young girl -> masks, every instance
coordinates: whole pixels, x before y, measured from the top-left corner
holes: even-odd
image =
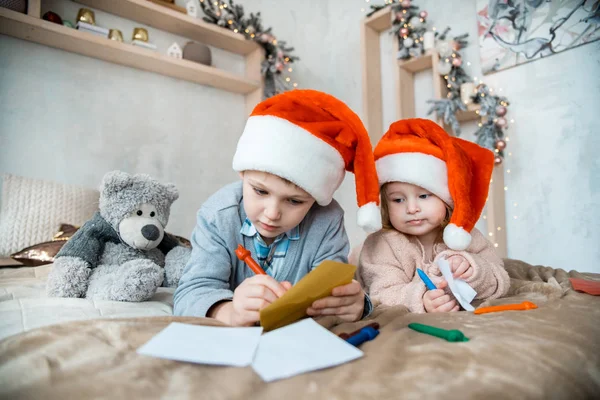
[[[405,305],[413,313],[458,311],[460,307],[447,287],[447,282],[442,278],[437,262],[441,257],[448,260],[454,277],[466,281],[477,293],[476,299],[498,298],[507,293],[510,281],[502,261],[489,241],[474,227],[486,202],[494,160],[493,153],[473,143],[450,136],[433,121],[421,119],[411,119],[394,122],[374,150],[380,187],[383,229],[369,236],[364,243],[359,260],[359,276],[373,301],[387,305]],[[417,272],[417,268],[422,269],[438,287],[434,290],[427,290]]]

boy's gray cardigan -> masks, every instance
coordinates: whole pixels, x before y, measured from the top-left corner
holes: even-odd
[[[210,197],[202,206],[197,214],[197,224],[191,237],[192,253],[174,295],[174,314],[179,315],[204,317],[211,306],[220,301],[233,298],[233,290],[247,278],[253,276],[253,272],[241,261],[236,256],[234,251],[240,243],[252,253],[253,258],[257,259],[252,238],[241,235],[240,230],[246,218],[243,205],[242,190],[242,182],[238,181],[223,188]],[[278,281],[290,281],[293,285],[324,260],[332,260],[346,263],[350,245],[344,227],[343,211],[335,199],[328,206],[314,205],[300,224],[300,240],[290,241],[283,268],[278,269],[274,278]],[[372,310],[368,296],[365,300],[365,316]]]

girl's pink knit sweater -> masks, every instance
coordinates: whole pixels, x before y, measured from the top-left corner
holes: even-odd
[[[362,285],[369,294],[374,305],[380,304],[389,305],[405,305],[411,312],[424,313],[423,297],[426,287],[416,272],[417,267],[423,269],[428,275],[442,277],[436,262],[439,258],[447,258],[452,255],[459,254],[466,258],[474,269],[472,276],[465,281],[477,292],[476,299],[498,298],[506,294],[509,288],[510,280],[501,259],[496,253],[492,245],[475,227],[471,232],[472,242],[465,251],[452,251],[443,243],[435,244],[433,250],[433,260],[426,260],[423,246],[416,237],[405,235],[393,229],[385,229],[372,234],[366,240],[360,254],[358,275]]]

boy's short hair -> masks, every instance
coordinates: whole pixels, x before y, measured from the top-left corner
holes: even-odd
[[[306,191],[306,190],[302,188],[293,182],[288,179],[282,177],[275,174],[270,173],[265,171],[254,171],[263,174],[265,177],[269,175],[273,176],[283,181],[286,185],[290,186],[294,186],[296,188],[301,190]],[[247,171],[241,171],[242,174],[246,172]]]

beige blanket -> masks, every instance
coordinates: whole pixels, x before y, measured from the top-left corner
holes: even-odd
[[[460,398],[563,399],[597,398],[600,393],[600,297],[574,292],[570,287],[568,276],[600,280],[600,276],[531,266],[521,262],[508,260],[506,266],[512,278],[511,292],[507,298],[496,300],[493,304],[520,302],[526,299],[539,305],[538,310],[505,312],[481,315],[465,312],[442,314],[409,314],[404,307],[378,308],[372,318],[382,324],[381,333],[376,339],[361,346],[365,354],[363,358],[341,366],[266,384],[249,368],[215,367],[163,360],[137,355],[135,350],[172,321],[218,326],[215,320],[197,318],[153,317],[72,322],[34,330],[10,337],[0,342],[0,398],[34,398],[55,399],[111,398],[286,399],[306,398],[329,399],[365,398],[382,399]],[[444,328],[461,330],[472,340],[462,343],[452,343],[407,329],[409,322],[419,322]],[[334,318],[324,318],[318,322],[338,333],[351,331],[371,321],[336,325]]]
[[[95,300],[76,298],[49,298],[46,294],[46,279],[53,265],[44,265],[39,267],[0,268],[0,340],[12,335],[42,327],[72,321],[103,318],[120,318],[160,316],[172,316],[173,288],[159,288],[151,300],[139,303]]]

